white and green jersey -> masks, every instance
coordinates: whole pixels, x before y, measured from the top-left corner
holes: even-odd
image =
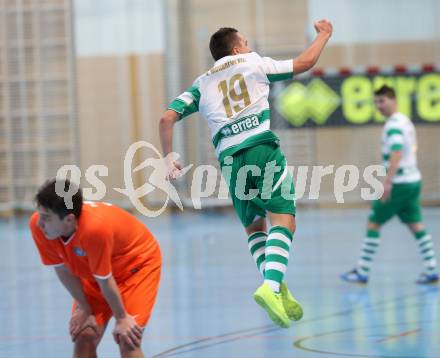
[[[216,150],[217,157],[221,160],[227,155],[231,155],[239,150],[267,142],[278,142],[278,138],[270,129],[270,115],[268,98],[270,82],[292,78],[293,74],[293,60],[277,61],[267,57],[261,57],[256,53],[250,53],[232,56],[228,56],[218,60],[210,70],[197,78],[193,85],[171,103],[169,108],[180,114],[181,119],[193,113],[199,111],[208,122],[212,140]]]
[[[393,179],[393,183],[408,183],[420,181],[421,177],[420,171],[418,170],[416,153],[417,151],[417,142],[415,128],[410,119],[401,113],[397,112],[390,116],[385,125],[382,135],[382,151],[385,167],[388,168],[390,155],[392,151],[402,151],[402,157],[399,164],[399,168]]]

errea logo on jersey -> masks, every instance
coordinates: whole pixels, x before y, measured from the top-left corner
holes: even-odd
[[[252,130],[261,126],[265,121],[270,119],[270,111],[267,109],[257,114],[252,114],[248,116],[239,118],[233,121],[229,122],[220,129],[212,139],[213,144],[217,148],[218,144],[222,139],[242,133],[246,131]]]
[[[230,136],[231,134],[232,136],[232,130],[228,127],[224,128],[221,131],[222,135],[226,137]]]
[[[249,117],[231,125],[230,124],[230,129],[233,134],[237,134],[242,132],[248,130],[258,127],[260,123],[258,116],[254,115],[256,116]]]

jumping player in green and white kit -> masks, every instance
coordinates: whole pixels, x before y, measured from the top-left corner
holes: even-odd
[[[292,320],[299,320],[303,313],[301,306],[292,296],[283,280],[287,267],[291,242],[296,227],[295,218],[295,203],[293,197],[289,198],[282,194],[283,187],[289,189],[290,194],[294,194],[293,179],[288,173],[285,158],[279,147],[279,139],[270,129],[270,115],[268,98],[270,82],[292,78],[293,74],[298,74],[308,70],[314,66],[332,33],[332,24],[326,20],[319,20],[314,25],[317,35],[312,44],[295,59],[279,61],[266,57],[261,57],[250,49],[244,36],[233,28],[222,28],[212,35],[210,42],[210,51],[216,62],[211,69],[196,79],[192,86],[172,102],[160,121],[160,134],[163,152],[167,159],[169,176],[172,180],[179,175],[180,164],[171,159],[173,130],[175,122],[195,112],[199,111],[208,123],[212,139],[222,171],[228,184],[234,208],[247,232],[249,249],[264,279],[263,283],[254,294],[255,301],[266,310],[272,320],[278,325],[285,328],[289,327]],[[268,216],[272,227],[267,231],[265,216]]]
[[[417,145],[415,128],[410,119],[401,113],[397,112],[397,105],[395,92],[391,87],[383,86],[375,92],[375,104],[377,108],[387,119],[382,136],[382,151],[387,173],[384,183],[384,193],[381,199],[372,203],[372,210],[367,227],[367,233],[362,245],[361,254],[356,268],[342,275],[342,279],[349,282],[367,283],[373,260],[380,243],[380,227],[394,216],[397,215],[402,222],[408,226],[417,241],[425,269],[417,280],[418,284],[428,284],[438,282],[439,278],[436,272],[436,260],[431,237],[424,228],[419,200],[421,188],[421,175],[418,169],[416,155]]]

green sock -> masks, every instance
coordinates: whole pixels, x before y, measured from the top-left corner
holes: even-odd
[[[293,237],[291,232],[286,227],[276,226],[270,229],[265,248],[265,261],[264,282],[270,286],[274,292],[279,292],[281,283],[283,280],[288,264],[290,247]]]
[[[362,245],[360,258],[359,258],[357,270],[361,274],[368,277],[369,275],[373,260],[378,248],[380,244],[380,235],[379,231],[373,230],[367,230],[367,232]]]
[[[258,269],[264,278],[265,260],[265,249],[267,237],[267,232],[258,231],[260,232],[255,232],[249,236],[248,241],[248,245],[250,253],[253,257]]]
[[[431,236],[426,231],[425,229],[414,234],[416,241],[418,245],[420,254],[427,274],[431,274],[435,273],[436,267],[436,263],[435,252],[433,248],[433,244]]]

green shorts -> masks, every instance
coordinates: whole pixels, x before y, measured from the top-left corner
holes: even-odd
[[[237,152],[231,157],[225,157],[221,163],[222,172],[228,185],[234,208],[244,226],[247,227],[260,217],[265,217],[267,211],[274,213],[295,215],[295,193],[292,175],[288,172],[284,155],[279,146],[275,143],[265,143]]]
[[[383,224],[389,220],[396,214],[403,223],[417,223],[422,222],[422,216],[419,199],[421,190],[421,181],[412,183],[405,183],[393,184],[390,197],[386,202],[382,202],[379,200],[372,202],[372,212],[369,219],[372,223]]]

